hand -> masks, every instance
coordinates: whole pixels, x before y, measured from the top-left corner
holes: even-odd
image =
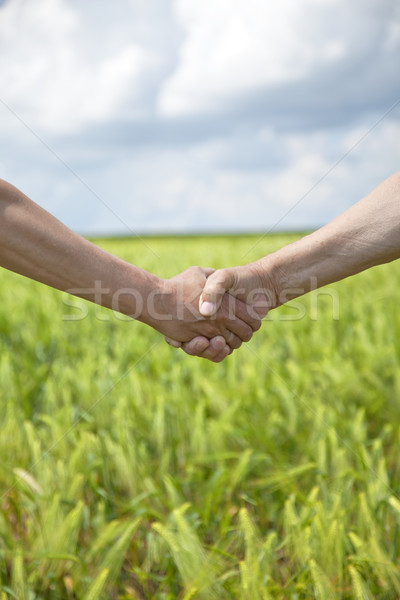
[[[250,315],[261,318],[266,315],[270,307],[274,305],[272,301],[272,280],[265,285],[265,275],[259,264],[255,263],[244,267],[238,267],[216,271],[209,275],[202,293],[200,301],[200,310],[202,314],[213,315],[219,308],[226,292],[246,302],[249,310]],[[170,338],[166,338],[167,343],[177,348],[181,347],[187,354],[206,358],[214,362],[220,362],[233,351],[220,335],[209,340],[201,335],[185,343],[180,343]],[[205,301],[209,304],[204,305]]]
[[[199,336],[209,339],[218,336],[222,336],[231,349],[240,347],[242,341],[247,341],[252,338],[253,331],[258,330],[261,325],[261,320],[256,313],[250,314],[249,308],[239,300],[227,295],[219,301],[219,307],[211,317],[205,317],[201,315],[198,308],[200,295],[208,277],[213,273],[213,269],[203,269],[199,267],[191,267],[182,273],[163,282],[153,298],[154,302],[152,306],[147,308],[147,317],[145,321],[170,339],[179,342],[187,342]],[[217,347],[222,342],[217,342]]]
[[[252,263],[247,265],[219,270],[210,275],[207,279],[199,301],[199,310],[202,315],[206,317],[212,316],[217,312],[226,293],[246,303],[252,316],[265,317],[271,308],[276,305],[276,300],[272,280],[269,281],[265,273],[258,263]]]
[[[197,336],[188,342],[182,343],[167,337],[164,338],[166,342],[173,347],[180,348],[186,353],[191,356],[195,356],[205,358],[213,362],[222,362],[228,355],[232,354],[233,350],[225,341],[224,337],[219,336],[209,339],[203,336]]]

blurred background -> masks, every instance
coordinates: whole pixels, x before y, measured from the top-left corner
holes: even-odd
[[[362,197],[388,175],[400,169],[400,7],[397,0],[286,0],[279,2],[264,0],[118,0],[113,3],[83,0],[0,0],[0,177],[9,180],[67,224],[83,234],[169,233],[303,230],[321,225]]]

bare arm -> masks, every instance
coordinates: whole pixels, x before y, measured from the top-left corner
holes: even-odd
[[[371,193],[324,227],[294,243],[283,248],[271,255],[260,260],[257,265],[261,272],[272,278],[277,291],[279,305],[279,295],[292,288],[298,288],[303,291],[290,297],[308,292],[313,286],[320,287],[340,280],[374,266],[392,261],[400,257],[400,172],[388,178]]]
[[[10,184],[0,180],[0,266],[60,290],[78,289],[82,291],[74,294],[95,302],[94,281],[106,283],[110,293],[102,293],[102,305],[111,308],[113,296],[120,288],[127,287],[134,281],[135,287],[146,294],[161,284],[158,278],[106,252],[72,231]],[[136,305],[128,298],[121,298],[121,311],[127,314],[136,312]]]
[[[0,180],[0,266],[60,290],[68,292],[137,319],[153,327],[165,335],[180,341],[187,341],[198,335],[209,337],[223,335],[230,347],[238,347],[242,341],[250,338],[254,329],[259,327],[255,320],[248,316],[246,306],[241,302],[228,310],[228,296],[216,319],[204,319],[198,312],[198,298],[208,275],[212,271],[193,267],[181,274],[168,280],[163,280],[101,249],[72,231],[10,184]]]
[[[218,307],[223,294],[227,291],[254,306],[259,315],[263,317],[270,310],[313,289],[332,283],[374,266],[400,258],[400,172],[388,178],[367,196],[331,222],[313,233],[253,263],[246,265],[217,271],[207,279],[200,301],[200,310],[203,315],[212,315]],[[185,344],[183,349],[191,351],[191,345]]]

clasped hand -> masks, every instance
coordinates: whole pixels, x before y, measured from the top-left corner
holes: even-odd
[[[192,267],[172,278],[164,281],[157,308],[159,320],[152,325],[165,335],[165,340],[172,346],[183,349],[188,355],[204,357],[214,362],[221,362],[244,342],[249,341],[254,333],[261,327],[261,320],[268,311],[268,300],[262,289],[262,283],[256,270],[250,264],[245,267],[238,267],[216,271],[198,267]]]

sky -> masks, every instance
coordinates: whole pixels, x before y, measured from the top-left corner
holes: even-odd
[[[400,6],[398,0],[196,0],[34,0],[0,0],[0,175],[74,229],[86,235],[212,232],[262,232],[312,229],[327,222],[360,199],[400,167]]]

